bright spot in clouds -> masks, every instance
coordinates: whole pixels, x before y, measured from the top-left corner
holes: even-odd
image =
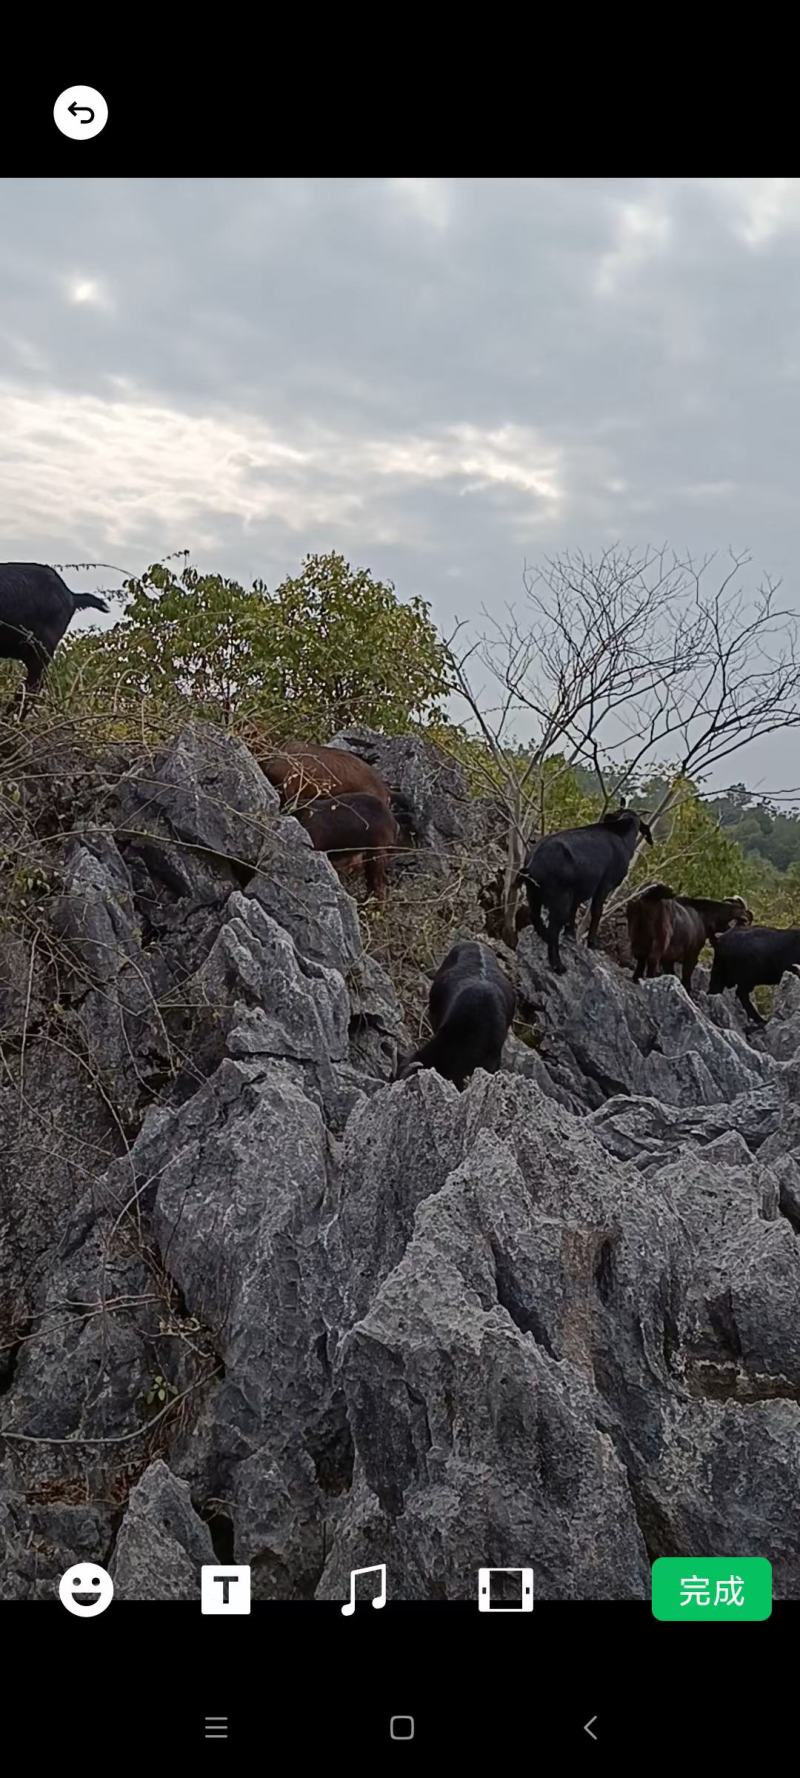
[[[101,286],[97,280],[88,278],[76,278],[70,281],[68,288],[70,300],[76,304],[102,305],[105,300]]]

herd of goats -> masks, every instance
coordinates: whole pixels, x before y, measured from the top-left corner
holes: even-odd
[[[634,980],[672,972],[678,963],[687,994],[703,946],[710,943],[714,957],[708,989],[711,995],[733,988],[753,1025],[765,1023],[749,998],[755,986],[777,984],[786,970],[800,976],[800,930],[754,926],[751,912],[739,895],[718,900],[676,896],[666,884],[655,882],[631,896],[626,907],[631,950],[636,962]],[[314,847],[330,855],[338,870],[362,868],[369,893],[385,897],[388,859],[413,838],[413,818],[407,803],[368,763],[351,751],[290,741],[260,763],[280,798],[307,832]],[[594,948],[606,899],[625,879],[640,840],[654,844],[649,825],[642,815],[624,806],[585,826],[547,834],[532,846],[519,879],[529,906],[516,917],[518,927],[528,921],[547,945],[549,965],[564,974],[559,945],[560,936],[575,938],[579,909],[589,904],[588,945]],[[433,978],[428,1000],[432,1038],[399,1066],[401,1079],[417,1068],[431,1067],[461,1088],[477,1066],[496,1073],[515,1011],[516,991],[489,946],[474,939],[454,944]],[[76,610],[109,608],[97,595],[74,595],[54,568],[36,563],[0,563],[0,658],[20,660],[27,670],[21,705],[23,713],[40,689],[43,676]]]

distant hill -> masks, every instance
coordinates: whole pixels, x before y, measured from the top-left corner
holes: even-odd
[[[709,801],[708,805],[728,835],[736,841],[745,853],[759,856],[782,873],[800,861],[800,810],[784,812],[766,799],[756,798],[743,784],[736,784],[722,797]]]

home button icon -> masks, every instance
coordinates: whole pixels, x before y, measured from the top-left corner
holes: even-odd
[[[395,1740],[409,1741],[414,1738],[415,1724],[413,1716],[407,1715],[395,1715],[390,1718],[390,1739]]]

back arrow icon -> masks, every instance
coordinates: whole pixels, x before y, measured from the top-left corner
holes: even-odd
[[[593,1740],[597,1741],[597,1736],[593,1731],[592,1725],[597,1722],[597,1716],[594,1714],[584,1726],[584,1730]]]
[[[87,115],[81,120],[83,125],[88,125],[94,120],[95,114],[94,110],[90,107],[86,106],[79,106],[74,100],[67,108],[69,112],[77,118],[78,112],[85,112]]]

